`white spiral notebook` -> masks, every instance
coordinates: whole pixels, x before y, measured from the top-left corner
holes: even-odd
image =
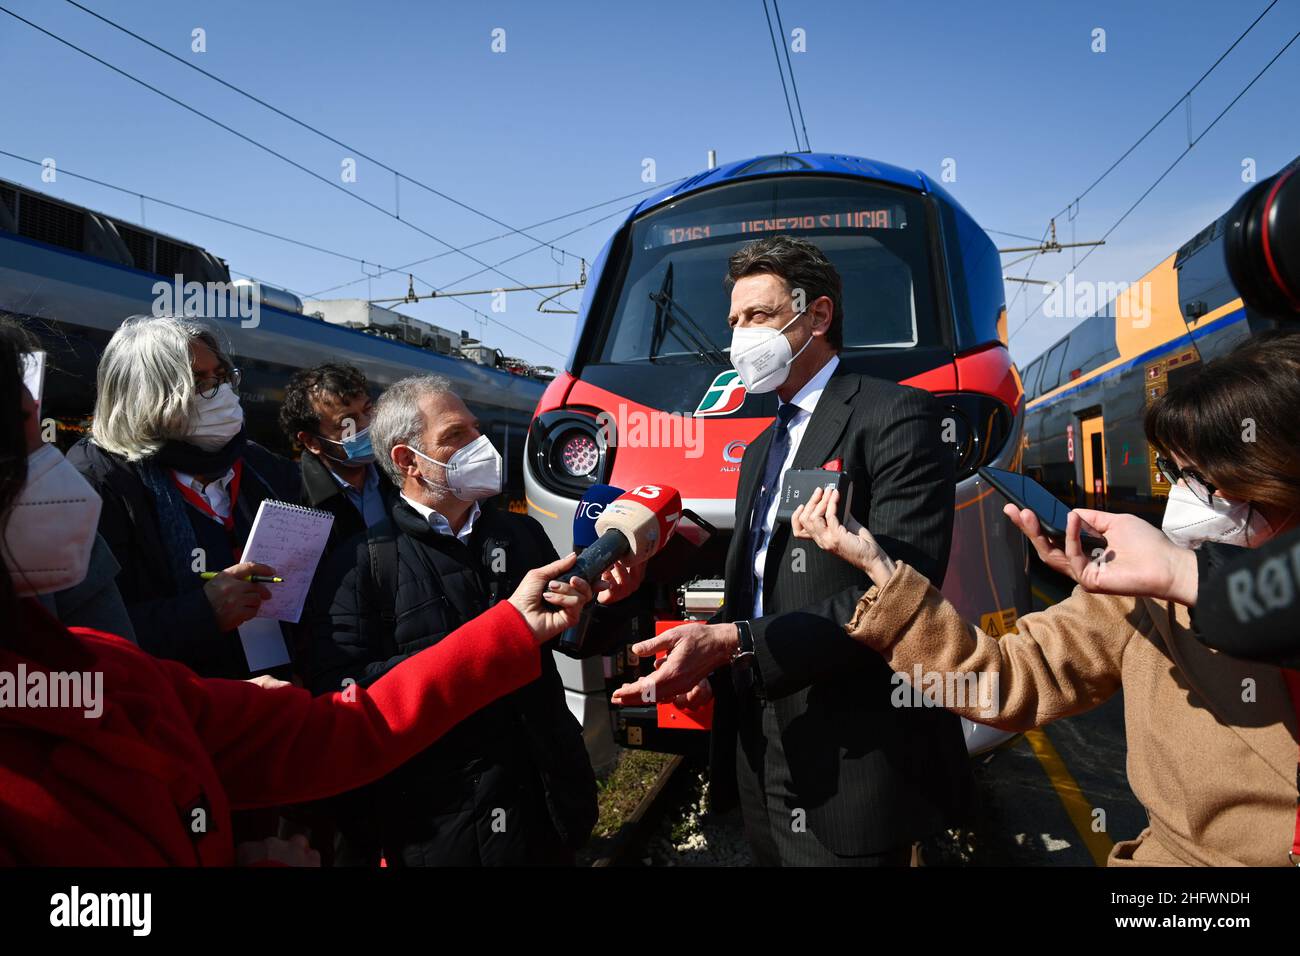
[[[265,585],[271,593],[271,598],[263,602],[256,617],[295,622],[300,619],[308,593],[326,544],[334,519],[332,513],[268,499],[261,503],[248,537],[241,560],[265,564],[273,567],[283,583]]]

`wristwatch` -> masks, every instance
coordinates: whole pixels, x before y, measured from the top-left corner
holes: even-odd
[[[738,636],[738,645],[731,658],[730,663],[734,666],[748,667],[752,664],[754,657],[754,641],[749,622],[744,620],[735,622]]]

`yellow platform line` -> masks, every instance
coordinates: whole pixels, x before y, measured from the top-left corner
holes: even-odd
[[[1114,844],[1107,834],[1092,830],[1093,808],[1057,750],[1043,730],[1034,728],[1024,735],[1077,832],[1097,866],[1105,866]],[[1058,602],[1036,588],[1031,588],[1032,593],[1048,607]]]
[[[1092,830],[1093,809],[1062,758],[1045,733],[1040,728],[1026,732],[1025,736],[1076,830],[1092,857],[1095,865],[1104,866],[1113,847],[1113,841],[1103,832]]]

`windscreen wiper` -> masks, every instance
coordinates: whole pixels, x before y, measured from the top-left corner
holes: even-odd
[[[730,363],[724,353],[683,307],[672,298],[673,278],[673,265],[670,261],[659,290],[649,294],[650,300],[655,303],[655,315],[651,338],[650,361],[654,360],[666,335],[671,332],[678,341],[689,349],[693,349],[701,362],[725,365]],[[679,322],[673,323],[674,315],[678,318]]]

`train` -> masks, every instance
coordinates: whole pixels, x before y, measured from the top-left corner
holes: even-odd
[[[739,469],[745,446],[774,420],[777,397],[746,394],[722,347],[729,341],[726,261],[745,241],[780,232],[805,237],[821,246],[843,277],[845,322],[841,363],[847,370],[927,389],[942,403],[957,471],[954,536],[943,591],[964,614],[994,634],[1007,633],[1030,607],[1025,542],[1001,513],[1003,501],[976,473],[980,465],[1019,468],[1025,395],[1007,344],[1006,301],[998,251],[988,235],[946,190],[926,174],[855,156],[801,152],[752,157],[706,169],[644,200],[617,226],[593,264],[564,366],[543,393],[527,438],[525,472],[528,512],[542,522],[559,552],[572,547],[572,518],[583,493],[595,483],[629,489],[650,481],[679,489],[684,506],[717,532],[693,559],[652,573],[652,610],[633,623],[632,639],[647,636],[671,620],[705,619],[719,607],[726,545],[731,534]],[[620,745],[687,754],[701,748],[701,723],[667,703],[611,709],[608,692],[651,666],[623,648],[610,655],[559,662],[571,705],[582,720],[589,750],[598,766]],[[968,750],[979,753],[1005,742],[1008,734],[966,722]],[[656,423],[638,440],[636,423]]]
[[[1135,282],[1113,291],[1099,307],[1024,367],[1025,413],[1022,468],[1069,505],[1133,513],[1159,525],[1170,486],[1155,464],[1156,453],[1146,440],[1142,422],[1147,408],[1159,396],[1247,338],[1278,327],[1279,319],[1245,304],[1231,277],[1224,246],[1233,229],[1234,206],[1203,228]],[[1047,290],[1065,302],[1087,298],[1071,286]]]
[[[198,304],[185,291],[190,282],[205,290],[224,289],[222,296],[205,295],[199,314],[221,334],[242,374],[241,396],[249,438],[287,456],[294,451],[277,424],[285,386],[293,372],[328,361],[345,361],[363,370],[375,395],[402,377],[429,373],[447,376],[504,457],[502,506],[524,511],[523,457],[526,434],[547,382],[544,377],[519,373],[519,363],[507,363],[496,349],[476,348],[477,361],[453,353],[429,334],[417,337],[387,332],[382,322],[338,324],[305,310],[302,299],[285,290],[232,278],[226,261],[196,245],[57,198],[14,182],[0,179],[0,310],[17,319],[40,340],[48,356],[41,416],[55,423],[58,442],[65,450],[87,430],[93,408],[98,358],[111,335],[128,316],[154,313],[160,300],[193,315]],[[408,319],[399,331],[434,328]],[[378,309],[396,322],[405,316]],[[449,336],[457,345],[469,336]]]

